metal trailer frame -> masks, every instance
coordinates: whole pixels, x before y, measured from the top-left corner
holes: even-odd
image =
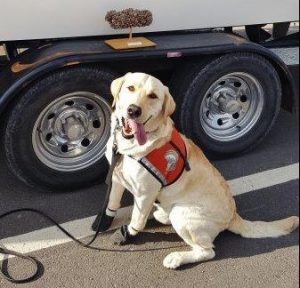
[[[196,57],[203,58],[209,55],[227,54],[236,52],[255,53],[264,57],[273,63],[279,74],[284,88],[282,107],[290,111],[294,111],[294,105],[296,94],[296,90],[293,78],[287,66],[279,57],[263,46],[256,44],[236,35],[217,32],[189,32],[180,34],[176,33],[164,35],[164,34],[151,36],[150,39],[158,44],[156,48],[146,48],[141,50],[115,51],[108,47],[103,40],[93,39],[68,40],[45,43],[29,50],[21,54],[8,63],[4,69],[0,72],[0,114],[4,111],[7,106],[15,99],[20,91],[28,87],[35,81],[47,74],[64,67],[86,64],[96,63],[100,64],[117,63],[124,61],[129,61],[157,59],[169,59],[170,62],[174,59],[186,60],[190,57]]]

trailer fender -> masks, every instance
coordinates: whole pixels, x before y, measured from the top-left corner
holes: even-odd
[[[47,74],[64,67],[72,66],[82,64],[95,63],[118,62],[124,60],[153,59],[161,58],[186,57],[199,56],[204,57],[207,55],[233,53],[238,52],[255,53],[263,56],[273,63],[279,74],[282,82],[284,98],[282,104],[284,108],[290,111],[294,111],[294,105],[296,94],[296,90],[292,75],[285,63],[278,56],[268,49],[248,41],[238,36],[224,33],[190,33],[186,34],[157,35],[150,38],[156,43],[158,47],[141,50],[122,51],[124,52],[115,51],[110,48],[101,40],[69,40],[49,43],[43,46],[29,50],[21,54],[5,67],[0,73],[0,114],[15,97],[24,89],[32,83]]]

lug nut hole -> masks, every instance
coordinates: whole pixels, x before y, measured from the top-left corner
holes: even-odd
[[[234,86],[238,88],[242,86],[243,85],[239,82],[234,82]]]
[[[210,113],[208,110],[206,113],[206,117],[208,118]]]
[[[82,140],[81,145],[84,147],[88,147],[90,144],[90,140],[86,138]]]
[[[240,101],[244,103],[245,101],[246,103],[248,99],[246,95],[242,95],[240,98]]]
[[[100,128],[101,124],[99,120],[94,120],[93,123],[93,127],[97,129]]]
[[[222,119],[218,119],[217,122],[219,126],[222,126],[223,124],[223,120]]]
[[[48,115],[47,119],[50,120],[54,118],[56,116],[54,115],[56,114],[52,113]]]
[[[68,101],[64,104],[67,106],[73,106],[74,105],[74,101]]]
[[[63,153],[67,153],[68,151],[68,145],[65,144],[61,146],[61,150]]]
[[[90,111],[94,109],[94,106],[90,104],[86,104],[86,109]]]
[[[224,81],[222,81],[218,84],[222,86],[225,85],[226,82]]]
[[[48,133],[45,138],[48,143],[50,141],[52,137],[52,133]]]
[[[235,113],[231,116],[235,119],[237,119],[241,116],[240,115],[239,113]]]

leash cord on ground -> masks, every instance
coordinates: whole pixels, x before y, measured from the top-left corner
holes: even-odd
[[[111,187],[112,187],[112,173],[114,168],[122,155],[115,153],[116,149],[114,152],[112,162],[106,179],[107,189],[105,200],[103,206],[96,219],[98,225],[95,233],[92,239],[87,243],[82,242],[76,238],[71,234],[52,218],[45,213],[36,209],[31,208],[27,208],[17,209],[10,211],[0,215],[0,220],[1,220],[14,214],[17,214],[23,212],[28,212],[38,214],[46,219],[55,226],[62,232],[79,245],[85,248],[91,249],[99,251],[112,252],[122,252],[120,253],[129,252],[141,252],[161,250],[175,248],[184,247],[181,245],[163,248],[147,249],[139,250],[128,250],[106,249],[90,246],[96,239],[100,232],[105,213],[104,213],[107,207],[109,199]],[[0,274],[8,281],[17,284],[22,284],[32,282],[38,279],[43,273],[44,269],[43,264],[33,257],[29,256],[25,256],[24,254],[4,248],[0,246],[0,254],[8,256],[13,256],[27,261],[32,263],[35,268],[35,272],[30,276],[26,278],[22,279],[16,279],[10,275],[9,270],[9,262],[8,258],[2,261],[2,264],[0,268]]]
[[[36,267],[35,271],[32,276],[22,279],[16,279],[11,276],[9,272],[8,265],[8,259],[4,260],[0,269],[0,272],[5,279],[13,283],[17,284],[28,283],[36,280],[40,273],[41,268],[41,263],[33,257],[24,255],[15,251],[0,247],[0,254],[8,256],[12,256],[26,260],[32,263]],[[78,240],[53,219],[49,216],[43,212],[35,209],[27,208],[22,209],[18,209],[10,211],[2,215],[0,215],[0,219],[3,219],[13,214],[16,214],[22,212],[32,212],[41,215],[55,226],[71,239],[81,246],[86,248],[90,248],[90,246],[96,239],[99,233],[99,230],[101,222],[100,220],[97,231],[93,237],[88,243],[84,243]],[[105,211],[105,209],[104,209],[100,211]]]
[[[103,206],[99,213],[97,218],[100,219],[96,232],[91,240],[87,243],[82,242],[77,239],[52,218],[43,212],[36,209],[31,208],[27,208],[17,209],[10,211],[0,215],[0,220],[12,215],[17,214],[21,212],[30,212],[35,213],[40,215],[46,219],[55,226],[66,235],[75,242],[81,246],[87,248],[93,248],[91,245],[96,239],[99,233],[108,203],[112,184],[112,174],[115,167],[121,156],[114,147],[113,152],[112,162],[106,179],[107,189]],[[4,260],[0,268],[0,272],[4,278],[10,282],[17,284],[28,283],[36,280],[40,274],[43,267],[41,263],[36,259],[34,257],[26,256],[20,253],[4,248],[0,248],[0,254],[8,256],[12,256],[26,260],[32,263],[36,268],[34,273],[29,277],[22,279],[16,279],[10,275],[8,267],[8,259]]]

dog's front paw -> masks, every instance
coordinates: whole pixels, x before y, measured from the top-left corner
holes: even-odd
[[[135,237],[133,234],[132,236],[128,230],[128,226],[126,225],[124,225],[113,234],[112,239],[112,240],[115,245],[120,245],[118,246],[129,244],[132,242]]]
[[[182,265],[182,257],[179,252],[175,252],[171,253],[167,256],[165,258],[163,262],[164,267],[168,268],[169,269],[175,269]]]
[[[104,232],[108,230],[111,226],[113,222],[114,218],[114,216],[112,216],[105,214],[102,217],[102,214],[99,214],[95,220],[92,225],[92,230],[96,232]]]

